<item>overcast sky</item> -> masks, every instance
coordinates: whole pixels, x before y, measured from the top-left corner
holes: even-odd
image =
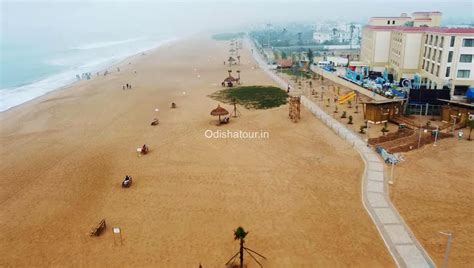
[[[396,0],[392,1],[372,0],[347,1],[334,0],[330,1],[250,0],[228,0],[214,1],[198,0],[176,1],[143,1],[119,0],[115,1],[93,0],[76,1],[70,0],[60,0],[38,1],[34,0],[20,1],[15,0],[11,1],[0,0],[2,17],[2,32],[7,22],[12,26],[24,24],[28,26],[35,24],[44,24],[50,27],[55,24],[70,25],[71,31],[76,27],[102,27],[109,23],[111,27],[121,26],[125,31],[127,27],[134,31],[144,28],[161,26],[171,28],[168,30],[189,31],[210,29],[215,30],[245,26],[252,24],[298,21],[315,22],[327,19],[366,23],[370,16],[398,16],[403,12],[410,14],[416,11],[441,11],[443,15],[442,24],[473,23],[474,8],[472,0],[456,0],[450,1],[428,0]]]

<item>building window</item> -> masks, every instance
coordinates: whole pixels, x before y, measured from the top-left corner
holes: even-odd
[[[434,43],[436,47],[438,44],[438,36],[436,36],[435,39],[435,43]]]
[[[431,48],[429,48],[428,53],[427,59],[428,58],[429,60],[431,53]]]
[[[438,65],[436,68],[436,74],[437,78],[439,75],[439,71],[440,67]]]
[[[390,24],[390,20],[388,20],[387,22],[388,26]]]
[[[446,75],[444,76],[449,77],[450,75],[450,67],[447,67],[446,70]]]
[[[426,45],[428,42],[428,35],[426,35],[425,42]]]
[[[393,20],[392,22],[393,26],[395,24],[395,20]]]
[[[443,35],[440,40],[439,46],[442,47],[443,47],[444,39]]]
[[[451,36],[450,45],[450,47],[454,47],[455,40],[455,36]]]
[[[441,62],[442,55],[442,51],[440,49],[438,56],[438,62]]]
[[[469,78],[470,74],[470,70],[458,70],[457,77],[460,78]]]
[[[430,40],[429,44],[432,45],[433,39],[433,35],[430,35]]]
[[[450,63],[452,62],[453,55],[453,51],[449,51],[448,55],[448,59],[447,62]]]
[[[463,47],[474,47],[474,39],[463,39]]]
[[[471,63],[472,61],[472,56],[474,55],[470,54],[461,54],[460,57],[460,62],[465,63]]]
[[[422,68],[423,70],[425,67],[425,65],[426,61],[424,60],[423,59]]]
[[[433,50],[433,54],[431,59],[434,61],[436,57],[436,54],[437,50]]]
[[[433,63],[432,62],[431,69],[430,73],[433,74],[434,72],[434,68],[435,64]]]
[[[425,46],[424,51],[424,56],[426,57],[427,52],[427,48]]]

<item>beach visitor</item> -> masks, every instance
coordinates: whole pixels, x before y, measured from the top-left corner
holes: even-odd
[[[461,140],[463,136],[463,132],[462,129],[458,131],[458,140]]]
[[[123,86],[123,90],[125,90],[125,86]]]
[[[127,82],[126,86],[127,90],[129,88],[129,84]]]

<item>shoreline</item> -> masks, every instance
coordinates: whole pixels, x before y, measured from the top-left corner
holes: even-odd
[[[108,63],[103,67],[99,66],[95,69],[90,70],[92,75],[90,80],[84,79],[78,80],[74,77],[72,82],[66,82],[66,84],[52,89],[30,99],[12,106],[4,110],[0,111],[0,115],[4,114],[17,109],[24,105],[30,104],[39,99],[59,91],[67,90],[81,82],[91,81],[98,76],[94,73],[99,72],[103,74],[100,74],[102,77],[105,70],[117,67],[121,65],[130,60],[135,59],[140,56],[144,53],[152,52],[163,47],[180,41],[191,37],[189,36],[183,36],[179,37],[174,37],[165,39],[159,42],[156,46],[135,52],[131,54],[125,56],[112,62]],[[15,89],[35,84],[45,80],[61,73],[55,73],[44,78],[22,85],[18,86],[13,89]]]

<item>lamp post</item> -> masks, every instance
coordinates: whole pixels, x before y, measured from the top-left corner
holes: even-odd
[[[420,125],[419,134],[418,145],[418,149],[419,149],[421,141],[422,124],[421,122],[422,110],[422,106],[420,106]]]
[[[453,236],[452,232],[438,232],[443,235],[448,236],[448,239],[446,247],[445,255],[442,267],[445,268],[447,268],[448,264],[448,260],[451,247]]]
[[[391,168],[390,178],[388,183],[391,185],[395,184],[394,183],[393,178],[393,174],[395,162],[393,160]]]
[[[437,147],[435,146],[438,146],[436,144],[439,130],[439,126],[437,125],[436,125],[435,140],[433,146]]]

